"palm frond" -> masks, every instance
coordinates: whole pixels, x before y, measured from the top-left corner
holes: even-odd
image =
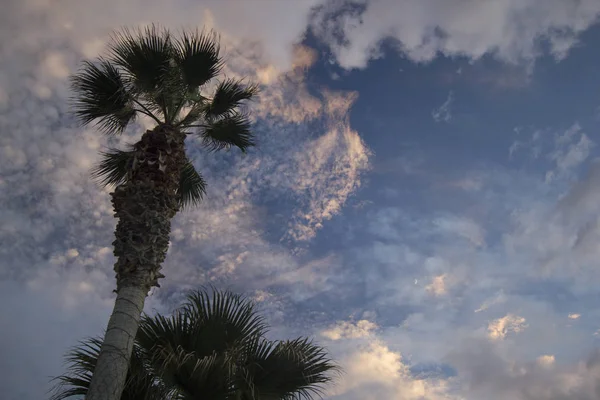
[[[101,152],[101,161],[91,170],[91,177],[103,186],[115,186],[123,183],[126,181],[128,172],[131,167],[135,153],[131,145],[129,150],[125,151],[117,149],[110,149],[106,152]]]
[[[227,79],[219,83],[213,98],[206,110],[208,119],[211,119],[232,113],[240,106],[243,101],[252,99],[258,92],[258,86],[254,84],[250,85],[245,85],[241,80]]]
[[[220,119],[209,123],[200,133],[204,143],[211,151],[225,149],[235,146],[239,148],[242,152],[246,152],[248,148],[254,146],[253,134],[251,130],[251,123],[248,117],[243,114],[235,113]]]
[[[248,354],[248,360],[244,368],[244,376],[245,384],[256,398],[273,399],[311,399],[315,396],[321,397],[323,393],[323,385],[331,381],[334,373],[339,372],[338,368],[327,355],[325,349],[314,344],[306,338],[300,338],[292,340],[275,342],[263,340],[254,343]]]
[[[136,113],[133,102],[133,97],[116,67],[105,59],[100,59],[97,64],[87,61],[83,61],[83,67],[71,77],[71,85],[74,92],[73,105],[76,117],[85,125],[96,122],[101,130],[108,134],[117,134],[122,132],[135,117]]]
[[[53,388],[53,394],[49,400],[60,400],[76,396],[86,396],[100,351],[103,341],[97,337],[87,339],[82,341],[68,352],[66,358],[68,364],[66,374],[55,378],[56,383]],[[167,400],[173,398],[170,390],[157,380],[152,371],[148,369],[140,355],[139,349],[136,345],[132,354],[130,367],[121,400]]]
[[[227,400],[231,389],[229,383],[231,379],[228,372],[228,366],[232,363],[225,352],[217,352],[211,349],[211,344],[214,344],[214,335],[218,335],[223,332],[208,331],[199,327],[184,312],[178,311],[170,317],[156,316],[152,318],[145,316],[142,320],[136,339],[142,349],[145,356],[166,384],[171,387],[177,388],[177,392],[187,399],[200,398],[204,397]]]
[[[180,103],[181,94],[183,87],[180,74],[175,61],[175,48],[168,30],[153,25],[133,32],[127,29],[113,35],[109,48],[112,61],[117,65],[122,68],[132,85],[131,86],[145,106],[155,115],[161,113],[164,117],[164,122],[171,123],[176,105]]]
[[[175,54],[175,59],[181,71],[185,84],[187,85],[188,91],[193,92],[218,75],[223,66],[223,60],[220,54],[219,37],[212,31],[208,33],[196,30],[194,33],[184,32],[181,38],[175,42],[176,53]]]
[[[197,327],[215,335],[212,349],[219,351],[227,350],[237,343],[242,342],[254,337],[263,335],[266,329],[265,319],[257,313],[255,305],[253,301],[242,296],[228,291],[222,291],[212,288],[212,296],[206,290],[200,291],[193,291],[188,294],[187,299],[181,309],[190,319],[194,321]]]
[[[159,28],[155,25],[133,32],[126,28],[119,32],[114,34],[109,45],[111,60],[125,71],[137,90],[146,93],[155,91],[163,85],[171,65],[174,53],[174,48],[168,30]]]
[[[206,192],[206,183],[201,175],[197,171],[192,163],[188,161],[183,168],[181,172],[179,187],[177,193],[180,199],[181,207],[186,208],[192,206],[197,206],[203,198]]]
[[[155,352],[152,348],[158,345],[163,349],[176,349],[181,348],[190,353],[194,353],[199,358],[215,354],[224,354],[232,351],[237,348],[239,344],[264,333],[266,326],[263,318],[257,314],[253,302],[231,292],[214,290],[212,295],[205,291],[193,291],[187,296],[187,300],[182,307],[169,317],[159,315],[152,317],[143,317],[140,326],[137,339],[141,347],[155,356],[154,364],[159,360],[164,363],[164,354]]]
[[[182,347],[173,347],[168,344],[157,343],[150,354],[158,372],[166,384],[177,389],[178,393],[185,399],[207,398],[228,400],[232,390],[230,383],[231,377],[228,372],[231,361],[225,355],[214,353],[200,357]]]

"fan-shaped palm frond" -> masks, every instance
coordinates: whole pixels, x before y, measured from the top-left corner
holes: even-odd
[[[210,355],[199,357],[194,353],[188,351],[182,346],[174,348],[163,342],[156,343],[149,353],[158,375],[165,384],[172,387],[181,399],[191,399],[206,398],[218,400],[230,400],[235,389],[230,385],[232,370],[232,359],[226,354],[219,354],[214,352]]]
[[[138,339],[144,349],[153,343],[162,342],[167,343],[174,348],[181,346],[190,352],[194,352],[197,357],[209,356],[215,352],[226,352],[253,337],[260,336],[264,333],[266,326],[263,318],[257,314],[253,303],[241,296],[230,292],[214,290],[211,296],[207,291],[192,292],[188,296],[186,303],[172,316],[167,318],[160,315],[152,318],[144,317]]]
[[[199,398],[203,396],[213,399],[230,399],[234,389],[231,383],[236,372],[235,367],[242,355],[243,344],[253,338],[262,335],[265,328],[264,320],[257,315],[251,302],[238,295],[227,292],[213,291],[212,296],[205,292],[194,292],[189,295],[186,303],[170,317],[156,316],[152,318],[144,317],[137,338],[147,357],[165,382],[181,388],[184,398]]]
[[[109,45],[111,60],[122,69],[139,101],[148,109],[155,113],[161,112],[166,123],[171,122],[175,112],[174,108],[179,99],[182,87],[180,76],[175,64],[175,55],[176,51],[169,31],[153,25],[144,29],[133,32],[127,29],[113,35],[112,41]]]
[[[241,82],[243,81],[232,79],[226,79],[217,86],[213,99],[208,105],[206,109],[207,119],[212,120],[212,119],[228,115],[236,110],[241,105],[242,101],[249,100],[255,97],[258,92],[258,85],[246,85]]]
[[[89,338],[81,342],[67,353],[68,373],[55,378],[57,382],[53,388],[53,394],[49,400],[60,400],[76,396],[86,396],[102,343],[101,338]],[[140,348],[136,346],[132,355],[126,386],[120,400],[164,400],[175,399],[173,391],[166,388],[163,384],[156,380],[153,372],[149,369],[140,353]]]
[[[119,32],[114,34],[109,45],[111,60],[122,69],[139,93],[151,93],[164,84],[174,55],[174,49],[169,32],[153,25],[142,30],[132,31],[126,28]]]
[[[322,385],[332,381],[332,373],[340,371],[339,369],[328,356],[324,348],[314,344],[304,337],[293,340],[285,341],[273,341],[261,340],[251,343],[247,353],[247,359],[242,371],[243,386],[251,395],[247,398],[254,398],[265,400],[312,399],[313,395],[322,396]]]
[[[189,92],[195,92],[199,88],[219,74],[223,66],[223,60],[220,53],[219,37],[212,31],[209,33],[196,31],[194,33],[184,32],[181,38],[175,42],[175,60],[180,69],[185,83]]]
[[[196,325],[212,332],[220,334],[219,345],[211,348],[217,350],[226,349],[236,343],[242,342],[254,337],[262,336],[265,332],[266,326],[264,318],[257,313],[254,302],[243,296],[227,291],[220,291],[213,288],[212,295],[207,291],[194,291],[189,293],[186,301],[181,309],[190,320],[194,321]]]
[[[177,195],[180,199],[181,205],[183,208],[198,205],[203,198],[206,192],[206,184],[202,176],[197,171],[192,163],[188,161],[184,166],[181,172],[180,182]]]
[[[212,151],[230,148],[232,146],[238,147],[242,152],[246,152],[248,148],[254,146],[253,134],[250,128],[251,124],[249,117],[243,114],[235,113],[210,123],[199,133],[206,147]]]
[[[106,133],[110,134],[122,132],[125,128],[135,117],[136,113],[133,96],[129,91],[118,70],[113,64],[100,58],[98,64],[85,61],[82,68],[71,79],[72,88],[75,93],[73,100],[73,105],[76,115],[83,125],[96,121],[100,129]]]

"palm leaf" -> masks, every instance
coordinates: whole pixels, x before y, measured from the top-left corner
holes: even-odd
[[[60,400],[76,396],[86,396],[100,351],[103,341],[98,337],[85,339],[67,353],[67,374],[54,378],[58,382],[53,388],[54,393],[49,400]],[[139,347],[135,346],[132,355],[130,367],[121,400],[167,400],[173,398],[171,392],[160,382],[156,380],[152,371],[148,369],[141,356]]]
[[[213,289],[212,296],[206,291],[195,291],[188,294],[187,301],[182,307],[182,311],[201,329],[215,334],[215,341],[210,348],[216,351],[221,351],[230,348],[235,344],[263,334],[266,328],[264,318],[257,314],[256,307],[252,301],[240,295],[227,291],[221,291]]]
[[[101,152],[101,161],[91,170],[91,177],[103,186],[115,186],[125,182],[133,161],[135,153],[131,145],[129,150],[125,151],[117,149],[110,149],[106,152]]]
[[[177,389],[175,390],[182,399],[189,399],[208,398],[218,400],[229,400],[233,390],[230,384],[231,377],[228,371],[231,361],[225,355],[214,353],[199,357],[193,352],[189,352],[182,347],[173,347],[168,344],[156,343],[148,354],[154,362],[162,380],[168,385]]]
[[[161,372],[162,379],[169,385],[177,386],[185,398],[229,399],[235,387],[231,384],[236,373],[238,364],[243,363],[245,344],[264,333],[265,327],[264,319],[256,313],[254,304],[250,300],[230,292],[213,290],[212,295],[205,291],[196,291],[189,293],[183,306],[170,317],[156,316],[151,318],[146,316],[142,319],[137,341],[156,370]]]
[[[293,340],[276,342],[263,340],[255,342],[249,351],[247,363],[244,368],[244,376],[245,386],[251,391],[253,398],[258,398],[266,400],[286,399],[312,399],[315,395],[320,397],[323,393],[322,385],[330,382],[333,378],[332,374],[339,371],[338,367],[332,362],[323,348],[312,343],[306,338],[300,338]]]
[[[189,92],[194,92],[203,85],[218,75],[223,66],[223,60],[220,54],[220,48],[218,36],[212,31],[209,33],[196,31],[192,33],[184,32],[181,39],[175,41],[175,60],[181,71],[183,79]]]
[[[181,206],[184,208],[191,206],[197,206],[203,198],[206,192],[206,183],[203,178],[194,167],[192,163],[188,161],[183,168],[181,172],[179,187],[177,193],[180,199]]]
[[[258,92],[258,85],[244,85],[241,80],[227,79],[220,83],[216,90],[213,98],[206,110],[208,119],[211,119],[232,113],[241,105],[242,101],[252,99]]]
[[[73,105],[76,117],[85,125],[96,122],[101,130],[109,134],[117,134],[122,132],[135,117],[136,111],[133,106],[133,99],[131,94],[116,67],[105,59],[100,59],[97,65],[88,61],[83,61],[83,66],[71,79],[71,85],[74,92]]]
[[[174,56],[175,51],[169,31],[153,25],[142,30],[138,30],[133,33],[126,28],[121,33],[114,34],[109,47],[111,59],[115,64],[122,68],[137,95],[146,108],[154,114],[158,112],[163,114],[165,122],[169,123],[175,108],[178,103],[182,86],[180,82],[181,78],[175,65]]]
[[[209,123],[200,133],[204,143],[211,151],[230,148],[232,146],[238,147],[242,152],[246,152],[248,148],[254,146],[253,135],[251,129],[251,123],[247,115],[239,114],[238,112],[221,119]]]
[[[170,317],[164,317],[159,315],[153,318],[144,317],[141,324],[137,339],[146,357],[165,383],[171,387],[177,388],[177,392],[185,399],[204,398],[203,396],[213,399],[226,399],[230,391],[228,368],[231,362],[223,352],[219,353],[210,349],[210,344],[215,342],[210,337],[221,332],[208,332],[197,327],[185,313],[179,311]]]
[[[153,26],[134,32],[125,28],[120,32],[113,35],[109,48],[111,59],[115,64],[122,67],[138,91],[147,93],[154,91],[162,86],[167,76],[173,58],[174,50],[169,31]]]

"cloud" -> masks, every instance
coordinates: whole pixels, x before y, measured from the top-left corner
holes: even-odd
[[[296,177],[291,183],[290,189],[302,197],[306,205],[306,211],[300,211],[296,213],[293,224],[288,231],[288,237],[300,241],[308,240],[314,237],[317,230],[321,228],[324,221],[328,220],[338,213],[351,194],[359,188],[361,183],[360,176],[369,166],[369,158],[370,152],[356,132],[352,130],[346,125],[330,126],[328,133],[309,144],[296,154],[295,160],[298,168]],[[337,177],[335,180],[327,178],[326,171],[334,171]]]
[[[490,298],[485,300],[478,309],[475,310],[476,313],[484,311],[494,305],[503,303],[507,300],[505,295],[503,291],[500,291],[499,293],[494,296]]]
[[[597,188],[600,171],[598,163],[594,161],[589,166],[585,177],[578,182],[563,184],[553,198],[538,197],[538,203],[528,209],[513,212],[511,219],[513,230],[505,236],[504,241],[508,254],[535,267],[535,273],[548,276],[574,279],[581,288],[588,286],[587,282],[596,277],[598,273],[594,261],[598,256],[597,241],[599,237],[598,222],[600,215],[600,208],[597,202],[600,197],[600,193]]]
[[[369,337],[377,328],[376,324],[368,320],[363,319],[354,323],[346,321],[341,321],[321,333],[321,335],[330,340],[351,339]]]
[[[444,122],[448,123],[452,118],[451,107],[454,101],[453,91],[450,91],[446,100],[442,105],[432,111],[432,117],[435,122]]]
[[[447,287],[446,281],[447,277],[446,273],[441,275],[435,276],[432,280],[430,284],[425,287],[426,290],[431,293],[435,296],[441,296],[447,293]]]
[[[329,46],[340,66],[347,69],[364,68],[370,60],[382,57],[381,44],[386,39],[394,39],[393,47],[413,61],[420,62],[430,61],[439,54],[447,56],[462,56],[475,61],[487,54],[507,63],[530,63],[543,53],[541,42],[547,43],[548,51],[558,60],[563,59],[578,42],[578,36],[596,21],[600,12],[600,3],[594,0],[573,1],[553,0],[527,0],[516,2],[510,0],[473,2],[462,0],[441,1],[437,0],[411,1],[381,0],[350,2],[332,1],[322,8],[313,22],[313,29],[319,38]]]
[[[447,394],[447,384],[444,380],[432,379],[423,379],[414,377],[401,354],[390,349],[385,343],[375,340],[350,353],[341,361],[345,371],[336,387],[330,391],[331,399],[366,400],[386,399],[409,400],[416,400],[425,398],[433,400],[452,399],[459,399]]]
[[[555,169],[551,170],[546,173],[546,183],[554,179],[571,176],[572,170],[580,166],[588,157],[595,144],[582,130],[581,126],[577,123],[575,123],[561,135],[557,135],[555,141],[555,150],[548,156],[555,164]]]
[[[471,340],[448,357],[448,361],[452,362],[461,378],[461,387],[460,394],[468,399],[483,398],[494,400],[501,400],[509,398],[516,400],[564,400],[568,399],[587,400],[597,399],[600,393],[597,383],[600,378],[600,356],[597,351],[591,352],[584,361],[569,365],[558,365],[552,355],[541,356],[534,362],[515,362],[505,357],[494,344],[475,340]]]
[[[497,340],[504,339],[508,333],[518,333],[524,330],[527,326],[525,318],[511,314],[507,314],[507,315],[501,318],[491,321],[488,325],[488,337],[493,340]]]
[[[537,358],[537,363],[542,366],[547,367],[552,367],[554,364],[556,360],[554,355],[544,355]]]
[[[438,217],[434,222],[436,228],[442,233],[455,234],[470,241],[474,245],[478,247],[485,245],[485,233],[482,227],[472,220],[467,218],[455,216]]]

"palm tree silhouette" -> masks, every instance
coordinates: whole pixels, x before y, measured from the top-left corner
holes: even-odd
[[[327,355],[326,351],[305,338],[283,341],[270,341],[264,337],[267,327],[252,301],[230,292],[214,290],[212,294],[206,291],[194,291],[189,294],[185,303],[170,316],[143,316],[137,336],[130,367],[121,400],[189,400],[196,399],[219,400],[277,400],[310,399],[322,393],[323,385],[331,381],[333,374],[340,370]],[[82,342],[68,353],[68,374],[56,378],[58,382],[51,400],[61,400],[75,396],[85,396],[89,390],[92,374],[100,352],[101,340],[96,337]]]
[[[164,275],[159,271],[168,251],[171,220],[181,208],[197,204],[205,192],[205,182],[186,156],[185,139],[192,135],[199,137],[202,144],[210,150],[226,149],[235,146],[244,152],[254,144],[250,121],[241,106],[257,94],[257,86],[233,79],[222,79],[210,95],[206,93],[206,85],[219,75],[223,65],[218,39],[214,33],[198,32],[185,32],[179,37],[173,37],[168,30],[152,26],[143,30],[131,31],[126,29],[112,36],[107,56],[98,58],[95,62],[84,61],[80,70],[72,77],[74,113],[83,124],[95,123],[104,132],[112,135],[121,134],[139,115],[145,115],[157,124],[154,128],[143,133],[138,142],[125,149],[112,149],[102,154],[102,159],[93,172],[101,184],[116,186],[111,195],[117,224],[114,245],[117,299],[102,344],[88,395],[89,400],[119,400],[126,379],[127,369],[146,296]]]

